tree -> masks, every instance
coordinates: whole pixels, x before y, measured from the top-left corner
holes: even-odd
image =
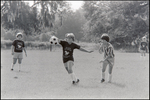
[[[62,12],[67,11],[67,9],[68,7],[66,2],[58,1],[45,1],[37,0],[39,1],[34,1],[35,4],[31,7],[28,5],[23,1],[1,1],[2,5],[1,4],[2,17],[1,15],[2,23],[3,27],[7,29],[22,29],[26,35],[30,35],[41,34],[41,31],[45,29],[46,28],[50,28],[50,30],[54,30],[55,26],[55,15],[57,14],[63,16]],[[37,10],[39,10],[38,5],[41,6],[40,12]]]
[[[124,41],[126,43],[131,43],[139,34],[141,38],[145,32],[149,31],[149,21],[146,20],[149,20],[149,2],[147,1],[87,1],[89,2],[85,2],[83,8],[85,11],[85,17],[87,20],[83,28],[84,36],[88,36],[85,38],[89,38],[90,41],[94,40],[94,38],[100,37],[102,33],[107,33],[110,35],[111,39],[111,40],[115,40],[115,38],[121,37]]]
[[[66,2],[62,1],[51,1],[53,0],[49,1],[44,1],[40,0],[38,1],[34,1],[34,3],[32,7],[39,6],[41,7],[39,14],[39,19],[41,27],[44,28],[46,27],[53,28],[55,24],[55,18],[56,14],[61,15],[62,15],[62,12],[67,9],[68,6],[67,6]]]
[[[77,40],[79,40],[83,37],[82,28],[85,22],[85,19],[83,15],[83,9],[80,9],[75,12],[67,12],[65,17],[64,17],[62,26],[59,28],[58,27],[57,34],[58,32],[57,36],[60,38],[64,38],[64,37],[66,33],[74,33]]]
[[[1,17],[2,23],[1,23],[3,26],[4,27],[9,30],[9,29],[13,29],[13,30],[17,29],[21,29],[25,31],[23,32],[27,35],[31,35],[34,28],[35,30],[37,29],[36,24],[37,26],[39,22],[38,21],[36,18],[35,12],[36,8],[32,9],[22,1],[3,1],[3,5],[1,7],[2,15]]]

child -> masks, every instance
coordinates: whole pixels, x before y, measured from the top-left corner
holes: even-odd
[[[79,81],[79,79],[77,79],[75,73],[73,72],[73,68],[72,68],[74,64],[73,51],[74,49],[78,49],[84,52],[86,52],[90,53],[94,51],[88,51],[82,48],[78,45],[75,43],[74,44],[75,37],[73,33],[67,33],[65,37],[67,38],[64,40],[59,40],[59,44],[61,44],[63,49],[63,61],[65,68],[70,76],[71,76],[72,80],[72,84],[78,83]]]
[[[23,36],[22,33],[17,33],[16,38],[18,38],[14,40],[12,44],[12,51],[13,59],[13,63],[11,67],[12,72],[14,67],[14,66],[16,63],[16,62],[18,58],[19,67],[19,71],[20,71],[22,59],[23,59],[23,55],[22,50],[24,50],[26,57],[27,55],[27,53],[26,53],[24,41],[21,40]]]
[[[148,45],[146,41],[146,37],[142,37],[142,40],[139,47],[139,51],[141,52],[141,56],[146,56],[146,54],[145,54],[147,50],[148,52]]]
[[[109,78],[108,82],[111,83],[112,75],[112,71],[114,64],[114,55],[115,57],[114,52],[113,46],[109,43],[109,37],[105,32],[101,37],[102,40],[101,43],[99,50],[100,55],[103,51],[104,53],[104,60],[99,62],[102,63],[103,63],[102,72],[102,78],[101,82],[102,84],[105,80],[105,71],[108,64],[109,66]]]

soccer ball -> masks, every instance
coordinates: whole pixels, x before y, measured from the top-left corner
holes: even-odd
[[[52,36],[50,39],[50,44],[55,45],[60,44],[58,42],[58,38],[56,36]]]

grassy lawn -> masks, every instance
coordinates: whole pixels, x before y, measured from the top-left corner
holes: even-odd
[[[74,72],[81,81],[76,85],[72,85],[71,79],[64,67],[62,60],[62,50],[57,48],[55,51],[51,52],[48,50],[27,50],[28,57],[24,57],[22,64],[21,72],[18,72],[18,62],[15,66],[14,71],[9,70],[12,63],[12,59],[11,50],[1,50],[1,99],[7,98],[16,99],[25,99],[29,98],[34,99],[49,99],[56,98],[54,99],[64,98],[62,99],[69,98],[77,99],[80,98],[94,98],[98,99],[107,98],[144,98],[149,99],[149,55],[147,52],[146,57],[140,57],[140,53],[125,53],[115,52],[115,65],[113,69],[113,74],[112,83],[107,83],[108,71],[108,66],[106,72],[106,82],[100,84],[101,76],[101,70],[102,68],[99,62],[102,59],[103,55],[100,55],[96,49],[93,53],[85,53],[78,50],[74,50],[74,60],[75,58],[74,67]]]

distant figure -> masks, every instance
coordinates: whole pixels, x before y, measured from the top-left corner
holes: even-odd
[[[25,48],[25,44],[23,40],[22,42],[22,37],[23,37],[22,33],[17,33],[16,38],[18,38],[14,40],[12,44],[12,51],[13,59],[13,63],[11,67],[12,72],[14,67],[14,66],[16,63],[16,62],[18,58],[19,68],[19,72],[21,68],[21,65],[23,57],[23,52],[22,54],[23,50],[24,50],[26,57],[27,55]]]
[[[141,41],[139,35],[135,40],[135,44],[136,48],[137,48],[139,48],[140,42]],[[140,50],[137,49],[137,51],[138,52]]]
[[[103,63],[102,72],[102,78],[101,82],[102,84],[105,80],[105,71],[108,64],[109,66],[109,78],[108,82],[111,83],[112,75],[112,71],[114,64],[114,59],[115,55],[114,54],[114,50],[113,46],[109,43],[109,36],[105,33],[101,36],[101,40],[102,38],[100,45],[99,52],[101,55],[103,51],[104,53],[104,60],[100,61],[100,63]]]
[[[50,44],[50,52],[57,50],[56,49],[56,45]]]
[[[146,41],[146,37],[145,36],[143,37],[142,38],[141,42],[139,46],[139,51],[141,52],[141,56],[146,56],[146,51],[150,50],[148,48],[148,43]]]
[[[50,44],[50,53],[52,50],[52,44]]]

